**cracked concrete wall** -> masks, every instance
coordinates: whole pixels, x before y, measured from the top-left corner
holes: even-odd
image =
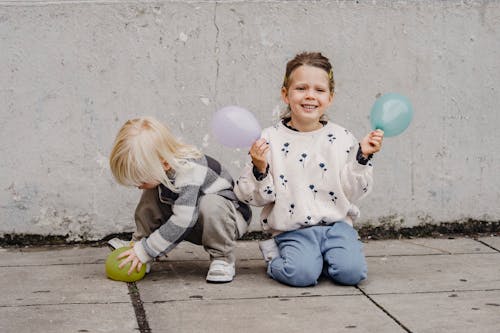
[[[302,50],[320,50],[333,61],[338,92],[329,113],[332,120],[350,129],[360,138],[369,130],[369,111],[378,94],[394,91],[408,96],[414,104],[415,116],[410,128],[402,136],[385,139],[384,151],[375,159],[375,191],[361,203],[362,217],[360,224],[392,223],[410,227],[420,224],[459,221],[470,218],[491,221],[500,221],[499,133],[500,39],[500,1],[494,1],[256,1],[14,1],[0,1],[0,118],[0,234],[69,235],[70,239],[98,239],[112,233],[133,231],[133,210],[140,195],[139,190],[120,187],[112,179],[107,160],[116,131],[127,119],[142,115],[152,115],[170,124],[176,135],[220,159],[236,177],[247,156],[246,151],[220,147],[210,134],[210,119],[217,109],[232,103],[253,111],[264,127],[272,125],[281,107],[279,92],[286,61]]]

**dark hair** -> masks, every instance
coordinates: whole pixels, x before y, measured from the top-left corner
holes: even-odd
[[[329,80],[329,85],[330,93],[333,94],[335,85],[333,73],[333,68],[328,58],[324,56],[319,52],[304,52],[299,54],[298,54],[291,60],[287,63],[286,67],[286,71],[282,87],[288,89],[290,82],[290,76],[295,69],[303,65],[313,66],[324,70],[328,74]]]

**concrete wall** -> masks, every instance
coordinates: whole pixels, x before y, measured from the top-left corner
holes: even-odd
[[[108,157],[115,133],[127,119],[142,115],[153,115],[170,124],[177,135],[223,161],[236,177],[244,163],[247,152],[221,147],[210,134],[210,117],[219,108],[233,103],[253,111],[263,126],[272,125],[282,105],[278,96],[285,63],[299,51],[320,50],[333,61],[338,91],[329,115],[332,120],[350,129],[360,138],[369,130],[369,111],[377,95],[393,91],[409,96],[415,108],[415,117],[409,129],[399,137],[385,139],[384,151],[376,157],[376,191],[361,204],[362,214],[361,224],[394,223],[409,227],[424,223],[454,222],[469,218],[490,221],[500,221],[499,131],[500,73],[500,1],[146,1],[0,1],[0,234],[69,235],[70,239],[99,239],[112,233],[133,231],[133,209],[140,194],[138,190],[117,186],[109,172]]]

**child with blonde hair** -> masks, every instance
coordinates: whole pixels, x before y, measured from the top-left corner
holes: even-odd
[[[361,243],[352,222],[359,216],[359,211],[355,204],[369,193],[372,187],[372,155],[381,149],[383,132],[379,130],[370,132],[359,143],[351,132],[328,120],[325,114],[334,97],[334,80],[332,67],[328,59],[321,54],[304,52],[288,62],[281,92],[282,99],[288,106],[275,126],[264,129],[260,138],[250,148],[251,162],[244,168],[234,191],[241,200],[252,205],[264,207],[261,214],[262,228],[274,237],[259,244],[268,265],[268,275],[279,282],[293,286],[314,286],[322,273],[338,284],[355,285],[367,277],[367,269]]]
[[[184,240],[203,246],[210,256],[211,263],[206,278],[208,282],[231,282],[235,274],[235,259],[233,251],[237,239],[244,234],[251,219],[251,212],[247,204],[239,202],[233,191],[234,182],[227,170],[216,160],[203,154],[193,146],[181,143],[171,134],[167,127],[154,118],[144,117],[127,121],[118,132],[110,157],[110,168],[117,182],[126,186],[134,186],[144,191],[135,211],[136,230],[133,234],[133,248],[121,254],[118,258],[123,258],[120,268],[131,262],[129,274],[135,269],[139,271],[142,265],[170,251],[178,244]]]

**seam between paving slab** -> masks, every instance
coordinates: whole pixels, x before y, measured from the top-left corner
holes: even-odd
[[[395,295],[406,294],[429,294],[452,293],[470,292],[487,291],[500,291],[500,289],[483,289],[473,290],[475,289],[467,290],[455,290],[457,289],[438,291],[425,292],[397,293],[375,293],[367,294],[363,289],[358,286],[356,287],[365,297],[382,311],[389,317],[398,325],[408,333],[412,333],[412,331],[408,328],[392,314],[387,310],[380,304],[375,301],[370,295],[391,295],[391,294]],[[431,254],[424,254],[408,255],[411,256],[417,256],[440,255],[459,255],[482,254],[486,253],[479,253],[475,252],[471,253],[452,253],[447,251],[439,250],[443,253]],[[475,239],[475,241],[484,245],[500,253],[500,250],[481,240]],[[406,255],[394,255],[397,256],[408,256]],[[451,297],[456,296],[456,294],[452,294]],[[385,255],[386,258],[391,255]],[[379,257],[377,256],[371,256],[374,257]]]
[[[65,266],[86,265],[101,265],[105,262],[104,261],[101,263],[58,263],[38,264],[29,264],[31,263],[23,264],[11,264],[1,265],[0,263],[0,267],[4,268],[9,268],[30,267],[37,267],[58,266]]]
[[[425,292],[410,292],[406,293],[402,292],[382,293],[372,293],[368,294],[362,289],[358,286],[355,287],[370,301],[388,316],[404,330],[409,333],[414,333],[409,329],[400,321],[393,315],[381,305],[374,300],[371,296],[390,295],[406,295],[429,294],[444,294],[453,293],[448,297],[457,297],[457,293],[478,292],[500,291],[498,288],[492,289],[482,289],[458,290],[454,289],[450,290],[435,291]],[[495,303],[489,303],[486,305],[496,306],[500,306],[499,304]]]
[[[481,240],[475,239],[475,241],[480,243],[498,252],[500,252],[500,250],[489,244]]]
[[[145,310],[143,306],[143,303],[140,297],[140,293],[138,288],[135,282],[130,282],[132,283],[127,283],[129,293],[134,310],[136,317],[137,323],[139,327],[139,331],[142,333],[150,333],[152,332],[149,326]]]
[[[25,304],[8,304],[0,305],[0,308],[13,308],[18,307],[16,308],[27,307],[47,306],[51,306],[72,305],[104,305],[125,304],[129,304],[129,302],[66,302],[60,302],[56,303],[47,303]]]
[[[204,298],[200,295],[194,295],[187,299],[174,299],[170,300],[148,301],[142,303],[145,304],[161,304],[179,302],[203,301],[229,301],[252,300],[258,300],[281,299],[309,298],[332,297],[357,297],[364,296],[360,293],[355,294],[343,294],[321,295],[317,294],[309,295],[301,295],[279,296],[273,296],[251,297],[238,297],[230,298],[232,297],[220,298]]]
[[[378,303],[372,298],[363,290],[357,286],[355,287],[372,303],[382,311],[399,326],[404,330],[409,333],[413,332],[410,330],[400,321],[393,315],[391,313]]]
[[[455,253],[449,252],[451,253],[436,253],[414,254],[395,254],[373,255],[367,255],[364,257],[369,258],[376,258],[395,257],[415,257],[436,256],[452,256],[473,255],[488,255],[497,254],[497,252],[465,252]]]
[[[369,295],[374,296],[397,295],[408,295],[431,294],[439,294],[456,293],[479,292],[489,292],[500,291],[500,288],[493,288],[491,289],[454,289],[446,290],[428,291],[424,291],[402,292],[373,292],[369,293]],[[368,293],[363,291],[363,294],[368,295]],[[362,290],[359,286],[358,289]]]

